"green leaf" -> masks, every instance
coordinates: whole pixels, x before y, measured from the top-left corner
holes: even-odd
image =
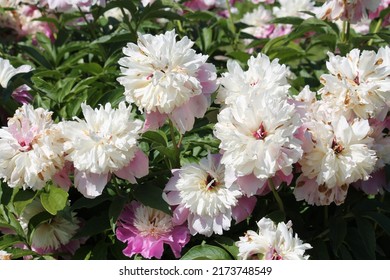
[[[18,248],[9,248],[11,249],[7,249],[7,252],[11,254],[11,259],[17,259],[21,258],[25,256],[35,256],[36,254],[36,252],[29,250],[22,249]]]
[[[83,237],[89,237],[103,232],[110,228],[110,223],[109,221],[107,212],[106,212],[96,216],[92,217],[92,218],[85,222],[85,224],[81,227],[79,231],[73,238],[73,239],[77,239]]]
[[[11,200],[13,192],[13,189],[9,187],[4,183],[1,180],[0,182],[0,204],[4,205],[8,205]]]
[[[279,17],[281,18],[276,18],[271,21],[273,23],[288,24],[297,25],[301,24],[304,20],[302,18],[296,17]]]
[[[145,185],[138,185],[134,187],[134,189],[133,194],[136,199],[143,204],[152,208],[157,209],[171,215],[171,211],[168,204],[167,203],[162,197],[162,190],[159,188],[155,186],[147,184],[143,184]]]
[[[372,224],[366,219],[357,217],[356,220],[357,225],[359,234],[360,234],[364,248],[365,248],[367,253],[367,257],[370,259],[376,259],[376,253],[375,255],[376,249],[376,243],[375,230]]]
[[[275,211],[270,213],[266,215],[266,217],[270,218],[273,222],[277,224],[277,223],[284,222],[286,218],[286,216],[284,212],[279,210],[277,210]]]
[[[345,220],[341,217],[336,217],[331,220],[329,225],[330,231],[329,235],[333,251],[336,253],[341,245],[343,243],[347,233],[347,224]]]
[[[181,259],[182,260],[230,260],[232,259],[228,252],[220,247],[204,244],[201,245],[198,245],[191,248]]]
[[[4,236],[0,236],[0,250],[3,250],[9,247],[10,247],[15,244],[22,242],[20,238],[16,235],[2,235]],[[6,251],[8,251],[7,249]]]
[[[161,131],[157,130],[158,131],[148,131],[142,134],[142,138],[152,143],[154,143],[158,146],[162,146],[167,147],[168,145],[168,140],[165,134]]]
[[[216,243],[222,247],[232,255],[234,259],[237,259],[237,256],[239,252],[238,248],[235,244],[235,240],[225,236],[216,236],[215,241]]]
[[[52,69],[53,67],[49,61],[36,49],[32,47],[28,46],[20,46],[21,50],[26,54],[28,55],[36,62],[40,65],[48,69]]]
[[[123,208],[127,201],[127,199],[126,197],[116,196],[110,205],[108,213],[111,227],[113,232],[115,233],[116,225],[117,220]]]
[[[381,226],[384,231],[390,236],[390,218],[385,215],[381,213],[374,212],[370,212],[363,216],[366,217],[374,221],[380,226]]]
[[[73,203],[71,206],[72,211],[84,208],[92,208],[98,205],[99,205],[105,201],[109,200],[109,197],[103,194],[93,199],[82,197]]]
[[[41,193],[40,198],[42,205],[50,214],[55,215],[56,215],[58,211],[60,211],[64,209],[67,203],[68,197],[69,194],[65,191],[60,188],[58,188],[54,186],[50,186],[48,194],[47,192]]]
[[[14,197],[13,202],[14,200],[14,206],[16,213],[21,214],[24,209],[27,205],[31,203],[37,194],[38,193],[31,190],[19,190]]]

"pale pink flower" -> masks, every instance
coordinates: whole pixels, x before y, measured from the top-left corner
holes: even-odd
[[[236,183],[231,184],[227,186],[224,178],[225,168],[220,162],[222,156],[218,154],[210,155],[200,160],[199,164],[188,164],[177,170],[173,170],[173,176],[169,181],[164,190],[164,199],[172,206],[177,206],[174,211],[173,216],[173,220],[174,224],[182,224],[188,221],[188,226],[192,235],[199,233],[210,237],[214,233],[221,235],[224,230],[229,230],[232,218],[236,219],[236,223],[240,222],[250,215],[255,205],[256,201],[254,197],[250,198],[244,197]]]
[[[124,102],[120,102],[118,109],[112,108],[110,103],[95,110],[84,103],[81,105],[85,120],[76,118],[76,121],[70,121],[61,123],[61,127],[65,142],[66,159],[73,163],[75,170],[75,185],[84,196],[89,198],[93,198],[101,194],[111,175],[112,174],[136,184],[136,179],[147,175],[148,171],[148,157],[137,147],[137,140],[141,131],[142,125],[142,121],[133,119],[130,109],[126,106]]]
[[[382,0],[327,0],[320,9],[317,10],[317,17],[321,19],[326,19],[332,21],[340,19],[349,21],[351,23],[356,23],[360,21],[364,17],[368,17],[368,13],[376,11],[380,4]]]
[[[227,63],[227,68],[228,72],[223,73],[220,82],[221,85],[218,92],[216,103],[225,104],[236,104],[238,97],[252,93],[255,95],[269,94],[268,98],[286,99],[288,95],[288,89],[290,86],[287,81],[289,71],[286,65],[280,64],[278,59],[270,60],[269,57],[263,54],[259,54],[257,57],[251,56],[247,63],[248,69],[244,71],[237,61],[229,60]]]
[[[64,12],[68,13],[76,11],[78,11],[80,7],[80,9],[85,12],[90,11],[90,8],[94,5],[102,6],[104,7],[106,3],[106,0],[44,0],[40,2],[40,5],[43,6],[47,5],[50,10],[54,10],[58,12]]]
[[[389,109],[388,93],[390,90],[390,48],[387,46],[379,49],[377,53],[373,51],[354,49],[345,56],[341,56],[328,53],[330,59],[326,64],[330,74],[322,74],[320,80],[324,86],[320,91],[322,98],[325,102],[329,103],[344,114],[352,118],[356,116],[365,119],[373,117],[383,121]]]
[[[371,174],[374,170],[377,159],[376,151],[372,149],[373,139],[369,137],[371,129],[367,120],[355,119],[348,122],[344,116],[340,115],[333,119],[326,114],[320,114],[312,115],[312,119],[304,123],[304,129],[301,133],[302,147],[304,151],[303,157],[299,162],[302,173],[298,179],[294,193],[298,201],[299,200],[305,199],[309,204],[322,205],[327,205],[333,202],[337,204],[343,203],[347,193],[348,188],[350,184],[359,180],[368,180]]]
[[[216,69],[212,64],[206,63],[207,56],[198,54],[191,48],[194,43],[186,37],[176,42],[176,35],[174,30],[156,36],[139,34],[138,44],[129,43],[123,50],[125,56],[118,61],[121,66],[122,77],[117,79],[125,88],[126,101],[133,103],[146,114],[145,129],[155,129],[164,123],[165,119],[169,118],[182,134],[192,129],[195,119],[203,117],[211,103],[210,96],[216,89]]]
[[[14,116],[8,120],[8,126],[0,129],[0,167],[0,177],[11,187],[17,187],[30,188],[37,190],[44,187],[47,181],[51,180],[55,173],[62,169],[64,163],[63,154],[63,145],[62,136],[57,126],[53,122],[51,118],[52,113],[42,108],[34,109],[30,104],[25,104],[16,111]]]
[[[243,27],[242,32],[248,33],[257,38],[269,38],[275,29],[275,25],[270,23],[273,18],[271,11],[266,9],[261,5],[254,10],[245,14],[241,20],[241,22],[249,26],[244,28]]]
[[[172,221],[172,217],[161,211],[143,205],[133,200],[131,203],[125,206],[117,222],[116,237],[121,241],[126,243],[126,247],[123,251],[123,254],[129,257],[133,256],[135,254],[140,254],[145,258],[149,259],[154,257],[160,259],[164,251],[164,244],[169,245],[173,252],[176,258],[179,258],[183,247],[188,243],[190,236],[188,228],[182,225],[175,226]]]
[[[256,94],[239,96],[235,103],[228,106],[221,110],[218,116],[218,121],[215,127],[214,135],[221,140],[220,147],[222,150],[223,156],[221,162],[226,165],[227,170],[231,169],[233,174],[236,178],[252,174],[257,178],[264,181],[275,176],[279,170],[286,176],[290,175],[292,171],[292,165],[298,161],[302,154],[301,141],[296,138],[295,134],[300,125],[299,116],[295,109],[295,106],[288,104],[287,100],[275,97],[280,95],[274,91],[282,90],[275,87],[274,89],[266,90],[260,92]],[[262,184],[257,186],[262,189]]]

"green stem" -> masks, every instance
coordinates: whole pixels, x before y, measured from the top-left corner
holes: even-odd
[[[175,157],[175,162],[172,163],[172,167],[175,168],[181,167],[180,166],[180,152],[179,147],[176,141],[175,130],[174,126],[171,120],[169,118],[169,126],[171,138],[172,143]]]
[[[382,20],[380,17],[372,33],[375,34],[377,33],[382,25]],[[373,42],[373,38],[369,40],[368,45],[369,46],[371,46]]]
[[[229,22],[230,28],[232,32],[234,35],[234,48],[236,48],[237,44],[237,34],[234,22],[232,15],[230,2],[229,0],[225,0],[226,2],[227,9],[229,17]]]
[[[272,180],[272,178],[269,178],[268,180],[268,184],[276,200],[280,210],[281,211],[284,213],[285,213],[285,211],[282,199],[281,198],[278,193]]]
[[[349,42],[350,34],[350,22],[348,21],[343,21],[343,25],[342,29],[341,40],[343,43],[347,43]]]

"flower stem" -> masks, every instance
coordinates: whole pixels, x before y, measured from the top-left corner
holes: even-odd
[[[377,33],[382,25],[382,19],[380,18],[377,23],[372,33],[375,34]],[[367,45],[368,43],[368,46],[371,46],[373,42],[373,38],[372,38],[368,41]]]
[[[343,21],[342,31],[341,36],[341,40],[343,43],[347,43],[349,42],[350,32],[350,22],[348,21]]]
[[[230,2],[230,0],[225,0],[226,2],[227,9],[229,17],[229,19],[228,24],[230,25],[230,29],[232,32],[234,36],[234,47],[238,46],[237,45],[237,34],[234,22],[232,15],[231,7]]]
[[[268,179],[268,184],[274,196],[276,201],[277,201],[280,211],[283,211],[281,212],[285,213],[285,211],[282,199],[281,198],[276,190],[275,186],[271,178]]]
[[[174,126],[171,120],[169,118],[169,126],[171,138],[172,143],[174,152],[175,159],[174,162],[170,163],[172,164],[172,168],[176,168],[180,167],[180,152],[179,147],[176,141],[175,130]]]

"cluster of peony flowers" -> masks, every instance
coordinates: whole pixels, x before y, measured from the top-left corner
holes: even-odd
[[[0,28],[5,28],[10,30],[15,34],[10,34],[10,36],[14,36],[18,39],[30,35],[34,35],[34,36],[38,33],[43,33],[49,38],[53,38],[53,27],[47,22],[36,20],[44,16],[38,8],[39,1],[35,0],[22,1],[18,0],[14,1],[4,0],[0,0],[0,7],[10,8],[13,10],[5,10],[0,13]]]
[[[300,130],[304,155],[298,162],[302,172],[298,179],[294,192],[298,200],[305,199],[309,204],[322,205],[327,205],[333,202],[340,204],[344,202],[349,187],[352,183],[369,194],[383,192],[384,173],[380,172],[384,165],[389,163],[387,154],[389,150],[388,129],[388,121],[387,114],[389,109],[386,94],[390,88],[390,66],[389,62],[390,48],[386,47],[378,49],[378,52],[353,50],[344,57],[334,55],[330,53],[327,65],[329,73],[321,75],[321,81],[324,86],[317,92],[323,99],[316,101],[316,94],[305,88],[296,98],[297,105],[300,109],[301,117],[303,124]],[[375,182],[374,187],[368,188],[364,181],[372,180],[368,186]]]
[[[42,108],[34,109],[31,105],[25,104],[8,121],[8,126],[0,129],[0,146],[2,150],[0,157],[0,177],[11,187],[21,187],[36,190],[42,189],[47,182],[51,180],[64,189],[68,189],[72,183],[68,176],[70,171],[74,170],[74,185],[85,197],[93,198],[101,194],[112,174],[136,184],[136,179],[145,176],[148,172],[148,158],[137,146],[137,141],[142,125],[142,121],[133,119],[129,108],[122,102],[117,109],[113,109],[109,103],[94,110],[86,104],[81,104],[85,120],[65,121],[55,124],[50,117],[52,113]]]
[[[379,13],[390,5],[390,0],[378,0],[372,1],[360,0],[356,1],[332,0],[328,0],[321,6],[316,6],[315,1],[309,0],[302,1],[294,0],[264,1],[254,0],[253,3],[257,5],[253,10],[245,13],[240,21],[248,26],[241,31],[251,35],[256,38],[274,38],[288,34],[292,31],[292,24],[276,24],[271,21],[277,18],[290,17],[296,17],[304,19],[312,17],[308,12],[314,14],[317,18],[336,22],[340,27],[343,21],[347,21],[352,24],[354,31],[364,34],[368,33],[370,24],[372,20],[379,17]],[[390,16],[386,16],[382,23],[382,27],[389,25]],[[253,41],[250,39],[245,39],[245,44],[249,44]],[[273,4],[271,8],[268,7]]]

